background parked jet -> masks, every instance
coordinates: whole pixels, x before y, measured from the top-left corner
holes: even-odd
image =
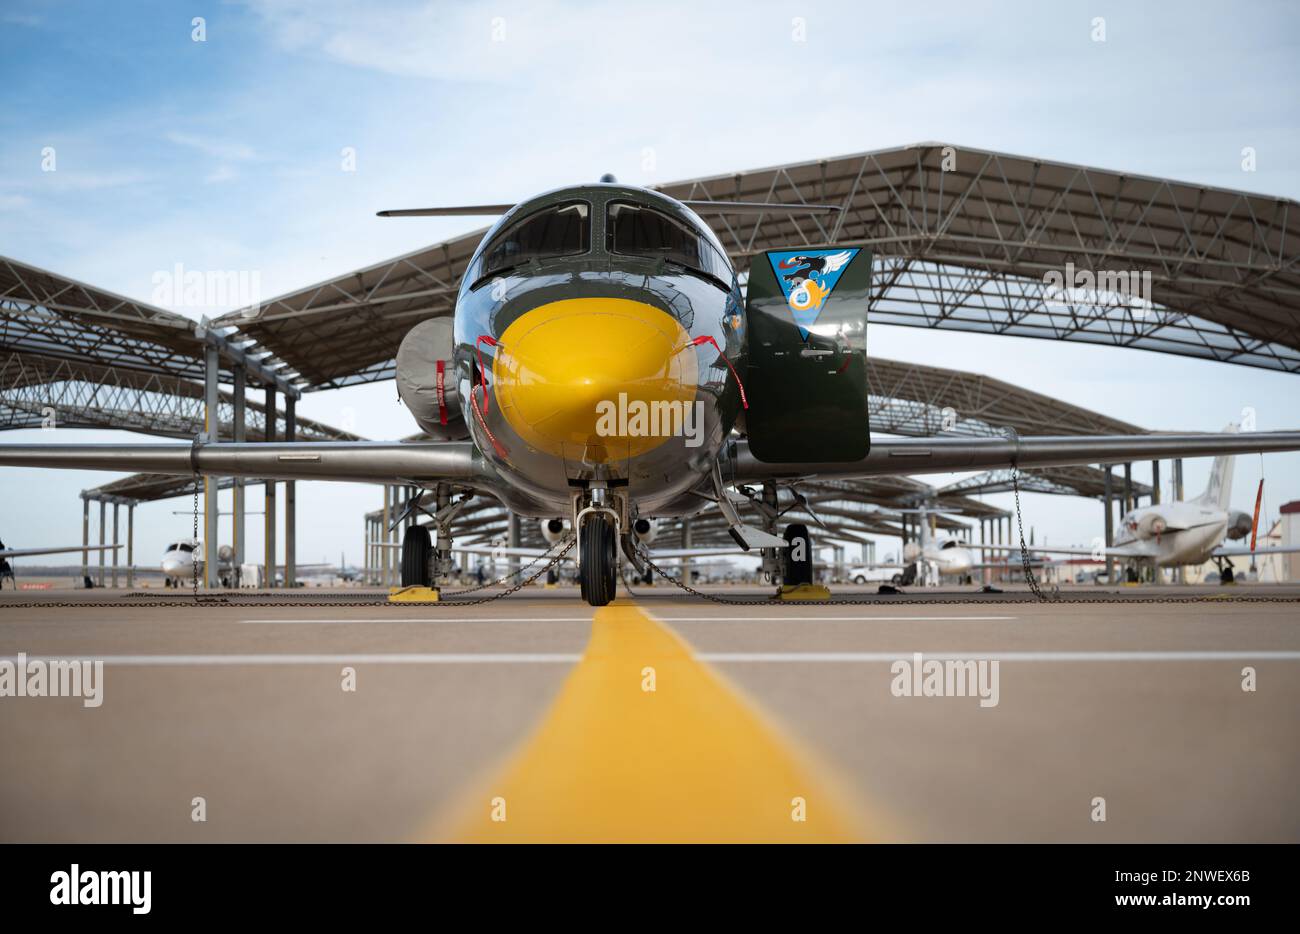
[[[900,562],[872,562],[850,570],[849,579],[856,583],[879,581],[905,585],[918,582],[924,585],[936,585],[944,575],[968,582],[971,570],[987,566],[978,563],[976,555],[964,541],[932,532],[930,517],[940,515],[941,511],[922,506],[916,509],[880,510],[876,514],[886,518],[892,515],[912,514],[918,517],[918,540],[907,543],[902,549]]]
[[[164,551],[160,563],[166,587],[177,587],[189,585],[197,575],[201,581],[204,577],[203,543],[196,539],[183,539],[169,544]],[[234,549],[228,545],[222,545],[217,549],[218,563],[218,576],[223,587],[234,587],[239,585],[238,569],[234,564]],[[327,564],[299,564],[295,568],[302,570],[331,567]],[[281,579],[282,565],[277,565],[277,579]]]
[[[1148,564],[1158,568],[1201,565],[1212,559],[1219,566],[1223,583],[1230,583],[1234,580],[1233,557],[1294,552],[1300,551],[1300,546],[1279,546],[1253,547],[1259,515],[1231,508],[1230,503],[1235,456],[1226,455],[1215,458],[1205,492],[1191,500],[1154,504],[1127,512],[1120,520],[1113,546],[1088,549],[1063,547],[1028,547],[1029,552],[1043,554],[1088,555],[1099,560],[1113,558],[1131,565]],[[989,551],[1019,551],[1019,546],[980,545],[974,547]],[[1232,425],[1228,430],[1235,433],[1237,426]]]

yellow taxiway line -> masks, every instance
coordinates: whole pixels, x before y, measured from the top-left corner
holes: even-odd
[[[866,838],[856,819],[782,736],[725,679],[698,658],[680,637],[630,602],[620,601],[596,611],[590,643],[537,731],[499,777],[475,786],[457,820],[440,823],[452,839],[469,842],[847,842]]]

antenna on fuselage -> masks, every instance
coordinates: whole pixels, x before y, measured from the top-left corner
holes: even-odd
[[[617,179],[615,175],[611,173],[605,173],[600,177],[599,182],[604,183],[613,184],[617,183]]]

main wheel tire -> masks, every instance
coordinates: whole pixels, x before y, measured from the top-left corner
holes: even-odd
[[[581,547],[579,573],[582,598],[591,606],[604,606],[611,602],[616,595],[617,573],[616,536],[614,525],[606,514],[597,512],[586,516],[581,531]]]
[[[811,584],[813,580],[812,553],[812,543],[806,526],[802,524],[789,524],[783,534],[787,544],[785,551],[785,571],[783,583],[788,585]]]
[[[1232,568],[1225,568],[1221,574],[1220,579],[1220,584],[1229,584],[1234,583],[1234,572]]]
[[[429,567],[432,546],[429,531],[425,526],[413,525],[406,528],[403,539],[401,566],[401,586],[430,586]]]

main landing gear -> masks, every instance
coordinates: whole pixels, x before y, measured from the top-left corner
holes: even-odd
[[[807,526],[803,524],[794,523],[787,526],[783,537],[787,543],[782,583],[794,586],[812,584],[813,580],[812,545]]]
[[[427,527],[419,525],[412,525],[405,528],[401,554],[401,586],[430,586],[430,560],[433,550],[431,538]]]
[[[420,504],[420,493],[414,494],[399,518],[398,523],[417,510],[431,517],[437,533],[437,545],[435,546],[428,526],[412,524],[405,527],[401,552],[401,583],[403,587],[425,587],[434,588],[451,577],[454,569],[452,557],[452,523],[472,497],[472,493],[463,491],[459,498],[453,499],[453,490],[440,483],[433,491],[437,510],[429,514]]]

